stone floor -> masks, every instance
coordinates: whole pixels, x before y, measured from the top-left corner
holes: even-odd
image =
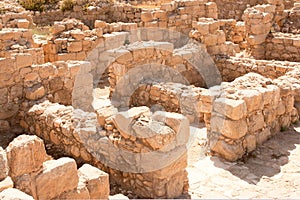
[[[237,162],[230,163],[213,156],[203,156],[203,154],[197,153],[203,144],[203,137],[205,132],[205,128],[199,130],[200,136],[189,151],[189,163],[188,172],[190,189],[189,190],[189,195],[185,197],[194,199],[205,198],[231,199],[234,198],[238,199],[245,198],[277,198],[284,199],[289,198],[293,199],[300,198],[300,122],[284,132],[281,132],[266,142],[254,152]]]

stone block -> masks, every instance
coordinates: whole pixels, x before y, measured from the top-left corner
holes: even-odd
[[[265,125],[264,118],[264,116],[261,111],[258,111],[255,113],[250,116],[249,115],[248,122],[248,129],[250,133],[253,133],[257,131],[262,129]]]
[[[10,168],[9,175],[13,178],[17,176],[18,176],[36,171],[37,171],[42,168],[42,163],[47,159],[47,155],[46,153],[44,144],[42,140],[36,136],[22,135],[20,135],[11,142],[7,148],[7,155],[9,167]]]
[[[220,133],[225,136],[232,139],[238,139],[246,135],[246,134],[248,130],[247,124],[245,119],[237,120],[234,121],[217,115],[212,115],[211,122],[210,120],[211,126],[211,131],[213,132]]]
[[[106,28],[107,24],[106,22],[99,20],[95,20],[94,24],[94,28],[102,28],[102,29]]]
[[[260,93],[256,90],[241,90],[239,94],[246,103],[247,109],[249,113],[256,110],[262,110],[263,106],[263,103],[262,94]]]
[[[245,152],[241,143],[235,144],[229,144],[224,141],[224,140],[219,140],[216,142],[210,142],[210,149],[218,154],[222,157],[229,161],[235,161],[240,158],[242,157],[242,156]]]
[[[18,21],[17,19],[17,24],[18,28],[28,29],[29,27],[29,21],[26,19],[19,19]]]
[[[193,22],[193,26],[201,35],[205,35],[209,34],[209,23],[205,22]]]
[[[19,53],[17,54],[12,54],[13,58],[14,56],[16,60],[16,65],[19,69],[25,67],[31,66],[33,63],[33,59],[31,54],[27,53]]]
[[[66,29],[65,25],[57,23],[54,23],[54,24],[51,29],[52,34],[55,35],[56,35],[62,32]]]
[[[79,179],[77,173],[77,166],[75,160],[68,158],[64,157],[57,160],[53,160],[47,161],[43,163],[43,169],[41,173],[37,175],[36,180],[36,190],[38,199],[51,199],[57,197],[63,193],[69,191],[73,190],[77,188]]]
[[[149,12],[142,12],[141,15],[141,20],[144,22],[149,22],[153,21],[154,18],[153,13]]]
[[[109,187],[109,178],[108,174],[100,170],[99,169],[87,164],[85,164],[80,168],[78,170],[78,174],[80,178],[87,186],[89,193],[91,199],[108,199],[110,190]]]
[[[247,112],[247,109],[245,101],[241,100],[235,100],[224,98],[220,98],[214,101],[213,107],[214,111],[227,117],[233,120],[238,120],[246,116]]]
[[[46,93],[46,91],[44,87],[40,85],[34,85],[36,86],[26,88],[25,91],[25,97],[30,100],[37,100],[43,97]]]
[[[259,35],[250,35],[249,38],[247,38],[248,43],[251,45],[256,45],[264,43],[266,39],[267,34],[263,34]]]
[[[67,51],[68,50],[70,52],[78,52],[82,51],[82,42],[80,41],[76,41],[78,42],[72,42],[68,43]]]
[[[300,38],[295,38],[293,41],[293,46],[298,47],[300,47]]]

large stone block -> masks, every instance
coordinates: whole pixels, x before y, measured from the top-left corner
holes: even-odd
[[[84,164],[80,169],[79,167],[78,174],[81,181],[82,179],[84,183],[86,183],[89,194],[91,199],[108,199],[109,193],[110,192],[109,185],[109,178],[108,174],[100,170],[99,169],[87,164]]]
[[[214,111],[223,115],[233,120],[238,120],[246,116],[247,112],[247,109],[245,101],[241,100],[236,100],[224,98],[220,98],[214,101],[213,107]]]
[[[218,115],[212,115],[211,122],[210,120],[211,126],[211,131],[214,132],[219,133],[229,138],[234,139],[238,139],[246,135],[246,134],[248,130],[247,124],[245,119],[237,120],[232,120],[225,118],[222,117]]]
[[[223,140],[219,140],[215,143],[210,143],[210,146],[211,150],[215,152],[225,159],[230,161],[234,161],[242,157],[242,156],[245,152],[241,143],[235,144],[229,144],[227,143]]]
[[[33,63],[33,59],[31,54],[27,53],[20,53],[16,54],[12,54],[12,56],[16,58],[16,66],[19,68],[27,67],[32,65]]]
[[[241,90],[239,94],[246,103],[247,109],[249,113],[256,110],[262,110],[263,106],[263,101],[262,94],[260,93],[256,90]]]
[[[77,173],[77,166],[75,160],[68,158],[59,158],[61,159],[47,161],[43,163],[43,169],[41,173],[36,177],[36,190],[38,199],[51,199],[58,196],[63,193],[74,189],[77,187],[79,179]]]
[[[47,155],[46,153],[44,144],[42,140],[36,136],[22,135],[16,138],[11,142],[7,148],[7,154],[8,162],[10,170],[9,173],[12,178],[25,174],[33,172],[38,170],[42,168],[42,163],[47,159]]]

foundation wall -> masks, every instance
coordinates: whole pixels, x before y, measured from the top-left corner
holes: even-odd
[[[300,38],[295,35],[291,34],[276,33],[269,36],[266,41],[266,59],[269,60],[283,60],[295,62],[300,62],[300,56],[299,58],[300,52]]]

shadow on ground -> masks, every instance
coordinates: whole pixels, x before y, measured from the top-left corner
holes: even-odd
[[[254,151],[248,155],[243,157],[241,160],[237,161],[237,163],[230,166],[226,165],[226,170],[233,174],[235,176],[251,184],[257,184],[263,176],[270,177],[274,176],[281,172],[281,167],[289,162],[289,156],[291,151],[295,149],[297,144],[300,144],[300,128],[300,124],[296,124],[296,128],[292,127],[288,130],[277,134],[263,144]],[[214,166],[225,169],[223,165],[225,161],[221,161],[213,157],[210,159],[214,160]]]

